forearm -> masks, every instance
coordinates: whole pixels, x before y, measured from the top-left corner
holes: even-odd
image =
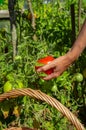
[[[69,54],[69,58],[74,61],[75,60],[77,59],[85,48],[86,46],[86,19],[79,34],[76,40],[71,49],[67,54],[68,56]]]

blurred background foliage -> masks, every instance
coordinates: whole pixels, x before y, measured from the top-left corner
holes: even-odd
[[[56,58],[63,55],[70,49],[73,44],[73,41],[76,39],[80,29],[85,19],[86,13],[86,1],[84,0],[80,2],[79,0],[36,0],[31,0],[31,10],[27,0],[16,0],[15,10],[16,14],[16,33],[17,37],[16,46],[16,54],[13,60],[13,52],[12,33],[10,27],[10,23],[9,19],[0,19],[0,94],[7,91],[18,88],[26,88],[39,89],[49,95],[52,96],[58,100],[70,110],[79,118],[82,123],[86,125],[86,117],[85,113],[86,109],[86,50],[84,50],[78,60],[72,65],[59,77],[55,79],[49,81],[45,81],[39,78],[35,70],[35,66],[38,59],[46,56],[51,55]],[[58,111],[51,107],[47,104],[27,97],[22,98],[15,98],[11,100],[7,100],[0,104],[0,127],[3,128],[11,126],[22,126],[22,125],[43,130],[64,130],[69,129],[71,130],[75,128],[71,125],[66,118],[61,115]],[[0,0],[0,10],[8,10],[8,0]],[[33,19],[31,13],[32,8],[34,19],[34,27],[33,24]],[[5,110],[4,110],[3,106],[7,106]],[[73,15],[75,19],[73,21]],[[73,27],[74,23],[76,25]],[[9,107],[10,104],[10,109]]]

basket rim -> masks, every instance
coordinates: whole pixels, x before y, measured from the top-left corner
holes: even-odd
[[[7,130],[38,130],[34,128],[35,129],[24,127],[12,127],[4,129]]]
[[[19,96],[29,96],[33,98],[35,98],[39,100],[43,101],[47,103],[58,110],[60,112],[62,112],[60,113],[64,115],[62,116],[66,116],[69,121],[75,126],[77,130],[85,130],[84,126],[83,126],[77,117],[67,108],[56,99],[46,94],[39,90],[34,90],[30,88],[24,88],[22,89],[15,89],[8,92],[4,93],[0,95],[0,102],[1,102],[6,99],[8,98],[9,99],[16,96],[16,97]]]

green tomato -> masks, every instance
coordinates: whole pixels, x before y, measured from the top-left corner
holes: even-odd
[[[21,60],[23,58],[21,56],[17,55],[16,57],[15,55],[15,60]]]
[[[6,77],[6,79],[10,81],[14,81],[13,73],[9,73]]]
[[[22,89],[24,87],[23,83],[19,80],[17,80],[16,83],[17,83],[16,88]]]
[[[12,90],[12,83],[11,85],[10,81],[8,81],[4,84],[3,89],[4,90],[2,91],[7,92]]]
[[[51,90],[52,92],[56,92],[57,90],[57,85],[55,83]]]
[[[74,77],[74,80],[78,82],[82,82],[83,80],[83,75],[80,73],[76,73]]]

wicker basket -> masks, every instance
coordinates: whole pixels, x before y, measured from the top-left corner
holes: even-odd
[[[24,88],[26,89],[18,89],[10,91],[6,93],[0,95],[0,102],[1,102],[6,99],[9,98],[11,98],[13,96],[26,96],[26,95],[40,100],[44,101],[49,104],[53,107],[57,109],[59,111],[65,116],[66,116],[69,121],[74,125],[77,130],[85,130],[84,126],[83,126],[74,114],[69,111],[66,107],[59,102],[59,101],[52,97],[47,95],[39,90],[35,90],[28,88]],[[24,128],[8,128],[6,129],[4,130],[34,130],[36,129]]]

